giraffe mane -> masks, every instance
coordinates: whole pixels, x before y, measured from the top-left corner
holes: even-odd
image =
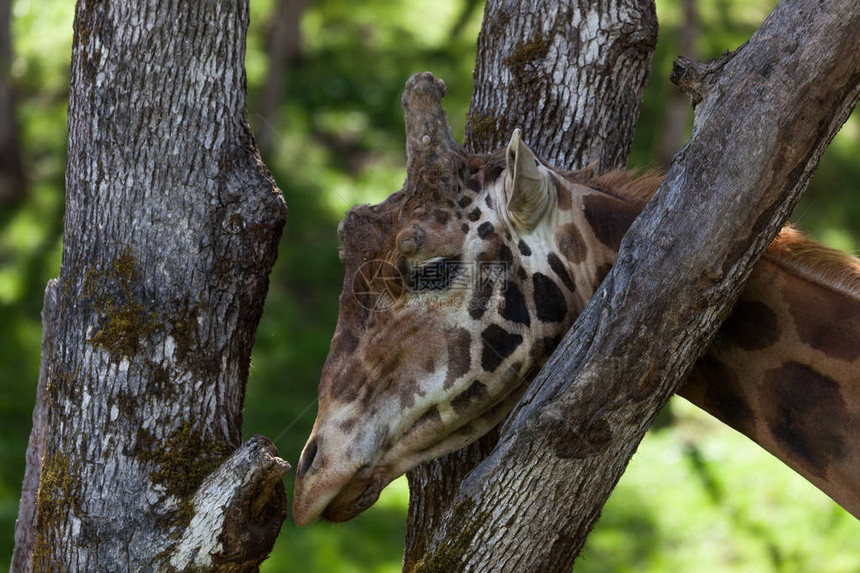
[[[664,178],[664,173],[656,171],[633,171],[613,170],[586,181],[588,186],[613,196],[626,202],[631,203],[643,208],[658,189]]]
[[[860,298],[860,260],[850,255],[814,242],[793,226],[787,225],[782,229],[777,237],[768,248],[764,256],[772,262],[806,279],[815,281],[835,290],[856,298]],[[664,177],[663,173],[653,171],[639,172],[633,171],[615,170],[592,178],[590,167],[582,170],[561,172],[566,179],[576,181],[630,203],[643,207],[650,199],[659,187]]]
[[[765,255],[767,259],[804,278],[822,283],[826,286],[855,298],[860,298],[860,260],[850,255],[814,242],[806,237],[803,233],[791,226],[787,226],[782,229],[777,237],[770,245]]]

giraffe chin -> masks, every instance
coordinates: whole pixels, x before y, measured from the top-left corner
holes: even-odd
[[[394,478],[383,475],[378,467],[366,466],[341,482],[343,486],[336,483],[328,483],[329,489],[324,483],[307,483],[305,479],[297,479],[293,508],[293,519],[298,526],[307,526],[313,523],[318,517],[326,521],[335,522],[342,522],[350,520],[370,507],[377,501],[382,490]],[[323,493],[325,489],[329,490],[327,494]]]
[[[349,482],[326,507],[321,514],[322,520],[333,522],[344,522],[352,519],[370,507],[377,501],[382,490],[391,480],[380,480],[372,476],[368,479],[362,479],[357,477]]]

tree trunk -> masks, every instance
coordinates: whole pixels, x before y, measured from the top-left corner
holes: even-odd
[[[287,511],[281,477],[288,467],[269,440],[257,436],[240,447],[244,390],[252,347],[286,211],[281,194],[259,157],[245,115],[244,55],[249,3],[244,0],[191,2],[137,0],[120,3],[77,2],[71,75],[65,228],[57,301],[42,363],[46,373],[47,434],[38,493],[32,568],[36,571],[153,571],[157,570],[254,571],[271,548]]]
[[[610,3],[595,3],[584,0],[567,3],[532,1],[488,0],[478,44],[474,89],[466,132],[466,149],[474,153],[491,151],[507,142],[514,128],[520,127],[529,146],[541,157],[560,167],[579,168],[598,160],[605,170],[626,166],[658,31],[653,0],[617,0]],[[444,515],[462,479],[491,452],[499,435],[495,429],[472,446],[421,466],[407,474],[411,493],[408,519],[404,570],[408,570],[422,557],[428,536],[441,527]]]
[[[559,167],[577,168],[596,161],[603,171],[626,165],[657,38],[657,22],[653,0],[631,0],[549,2],[542,0],[491,0],[487,3],[478,43],[474,88],[466,131],[466,149],[475,152],[489,152],[507,143],[514,129],[520,127],[525,140],[538,156]]]
[[[424,545],[424,558],[412,569],[422,571],[569,571],[601,509],[653,418],[679,385],[732,306],[756,260],[775,235],[805,186],[820,156],[860,98],[860,6],[852,0],[835,0],[825,6],[814,0],[784,0],[741,50],[707,66],[680,59],[673,75],[697,104],[693,137],[676,158],[660,190],[624,238],[616,265],[503,427],[499,443],[491,455],[462,482],[441,526]]]
[[[307,0],[279,0],[272,20],[267,38],[267,52],[269,61],[267,78],[261,94],[257,121],[260,125],[257,131],[259,148],[264,152],[271,152],[279,124],[278,109],[287,79],[290,66],[295,63],[301,53],[301,34],[300,23],[302,14],[306,7]]]
[[[21,199],[24,195],[25,181],[19,146],[18,127],[16,115],[16,100],[11,77],[11,68],[13,56],[11,32],[11,0],[0,0],[0,205],[8,205]]]

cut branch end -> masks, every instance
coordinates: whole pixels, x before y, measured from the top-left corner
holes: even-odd
[[[287,513],[287,500],[282,478],[291,466],[279,457],[275,445],[265,436],[254,436],[240,447],[205,480],[193,498],[194,515],[170,559],[170,564],[178,569],[192,567],[202,571],[257,572],[260,563],[267,557],[273,546]]]

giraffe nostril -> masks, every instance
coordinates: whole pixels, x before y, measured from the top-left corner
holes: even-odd
[[[313,439],[307,444],[302,453],[297,470],[297,476],[302,476],[311,468],[318,451],[318,443],[316,439]]]

